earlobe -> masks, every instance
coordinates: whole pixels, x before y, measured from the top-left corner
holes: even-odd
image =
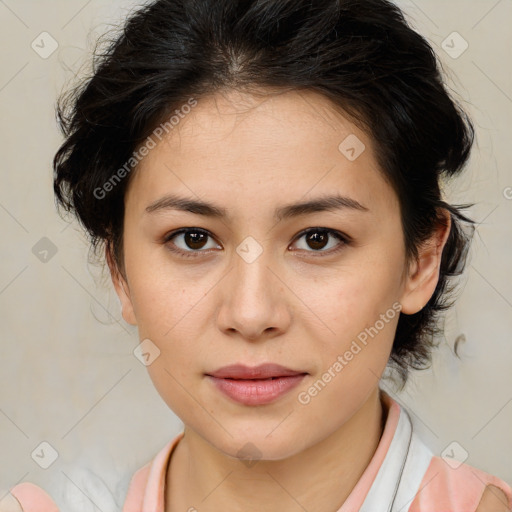
[[[401,300],[403,314],[413,314],[419,312],[428,302],[434,293],[439,280],[439,276],[441,264],[442,253],[449,235],[451,227],[451,215],[446,211],[443,220],[439,222],[433,234],[418,250],[418,258],[410,265],[409,272],[405,282],[403,293]]]
[[[131,298],[128,285],[125,279],[121,274],[113,258],[111,250],[107,244],[105,248],[105,257],[109,268],[112,281],[117,295],[120,302],[123,319],[130,325],[137,325],[137,323]]]

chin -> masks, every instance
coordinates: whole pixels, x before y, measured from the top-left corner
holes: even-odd
[[[288,430],[283,429],[280,433],[271,431],[276,428],[276,423],[274,422],[269,428],[257,427],[250,429],[241,429],[238,433],[234,429],[226,428],[232,435],[227,434],[222,436],[222,439],[209,439],[210,443],[226,455],[238,459],[249,467],[254,464],[259,460],[282,460],[292,456],[301,451],[305,448],[303,436],[295,435]],[[273,434],[268,435],[269,431]]]

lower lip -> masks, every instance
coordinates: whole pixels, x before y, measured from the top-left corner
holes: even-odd
[[[215,384],[217,388],[230,398],[239,403],[246,405],[262,405],[270,403],[282,396],[298,385],[307,374],[293,375],[295,376],[280,377],[270,380],[239,380],[213,377],[208,375],[207,377]]]

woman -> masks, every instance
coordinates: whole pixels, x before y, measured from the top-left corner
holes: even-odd
[[[473,140],[472,123],[445,91],[432,47],[408,26],[398,8],[386,0],[277,0],[158,0],[128,18],[122,34],[98,60],[94,75],[59,107],[65,139],[54,160],[56,197],[62,206],[75,213],[91,237],[92,248],[103,247],[125,321],[139,328],[139,354],[162,398],[184,423],[184,430],[133,476],[122,512],[154,512],[238,510],[254,511],[511,511],[512,489],[501,479],[465,464],[434,455],[415,433],[407,411],[378,386],[388,364],[405,384],[409,369],[428,365],[441,310],[448,308],[449,279],[462,273],[468,245],[461,222],[473,222],[442,198],[442,180],[459,174],[467,161]],[[57,509],[49,496],[28,482],[11,488],[10,505],[26,511]]]

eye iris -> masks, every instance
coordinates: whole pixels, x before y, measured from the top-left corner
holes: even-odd
[[[190,249],[200,249],[204,246],[207,239],[207,235],[203,233],[197,232],[188,232],[184,234],[185,242]]]
[[[323,231],[316,231],[306,234],[308,245],[313,249],[321,249],[325,247],[328,241],[328,236],[327,232]]]

